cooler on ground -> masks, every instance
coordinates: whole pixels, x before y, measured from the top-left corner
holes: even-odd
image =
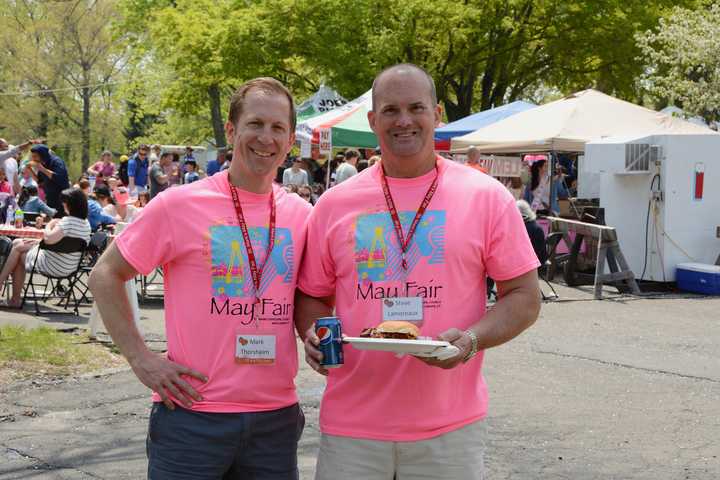
[[[698,263],[682,263],[677,265],[676,276],[677,287],[686,291],[712,295],[720,295],[720,266]]]

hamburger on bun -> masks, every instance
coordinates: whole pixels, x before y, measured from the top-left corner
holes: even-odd
[[[414,340],[418,338],[420,332],[417,326],[410,322],[404,321],[386,321],[373,328],[367,328],[362,331],[360,335],[362,337],[396,339],[410,339]]]

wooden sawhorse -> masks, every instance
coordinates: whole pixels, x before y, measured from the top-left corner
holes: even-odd
[[[551,223],[551,232],[561,232],[565,243],[572,246],[564,267],[564,276],[566,283],[570,286],[589,284],[594,285],[594,299],[602,299],[602,288],[604,284],[613,284],[621,291],[629,291],[634,294],[641,294],[633,273],[629,267],[619,246],[616,230],[612,227],[587,223],[558,217],[546,217]],[[591,238],[598,242],[598,249],[595,272],[594,276],[575,271],[582,241],[585,237]],[[569,232],[575,232],[575,240],[571,240]],[[611,273],[605,273],[605,267],[606,261]]]

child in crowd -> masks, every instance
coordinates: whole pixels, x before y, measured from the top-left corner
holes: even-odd
[[[150,200],[150,196],[149,192],[143,192],[139,194],[138,195],[136,203],[135,201],[135,206],[139,208],[144,208]]]
[[[21,163],[21,172],[19,182],[21,188],[27,186],[31,186],[38,187],[37,183],[33,177],[33,172],[30,167],[29,162],[25,161]]]
[[[311,187],[307,185],[302,185],[298,187],[298,195],[305,200],[311,204],[314,205],[315,201]]]
[[[113,192],[118,188],[119,182],[118,178],[114,176],[107,178],[107,185],[111,192]]]
[[[77,188],[81,189],[86,196],[89,197],[92,192],[90,181],[85,177],[83,175],[76,185]]]
[[[57,212],[54,208],[49,207],[44,201],[39,198],[38,193],[38,187],[35,185],[27,185],[22,188],[18,201],[19,208],[28,213],[32,213],[45,214],[48,218],[53,218]]]
[[[193,160],[189,160],[185,162],[185,167],[187,171],[184,178],[184,183],[187,184],[194,182],[200,179],[199,175],[196,170],[197,170],[197,163]]]
[[[0,193],[3,193],[12,194],[12,187],[8,181],[7,182],[6,173],[4,167],[0,166]]]
[[[109,215],[114,217],[119,222],[130,223],[135,219],[136,215],[140,213],[141,209],[133,205],[133,200],[130,196],[127,188],[120,186],[113,193],[112,198],[103,208],[104,212]]]

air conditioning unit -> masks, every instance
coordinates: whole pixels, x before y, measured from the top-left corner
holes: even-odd
[[[619,172],[626,174],[650,174],[652,169],[659,163],[661,156],[661,147],[656,145],[631,143],[625,144],[625,168],[624,172]]]

